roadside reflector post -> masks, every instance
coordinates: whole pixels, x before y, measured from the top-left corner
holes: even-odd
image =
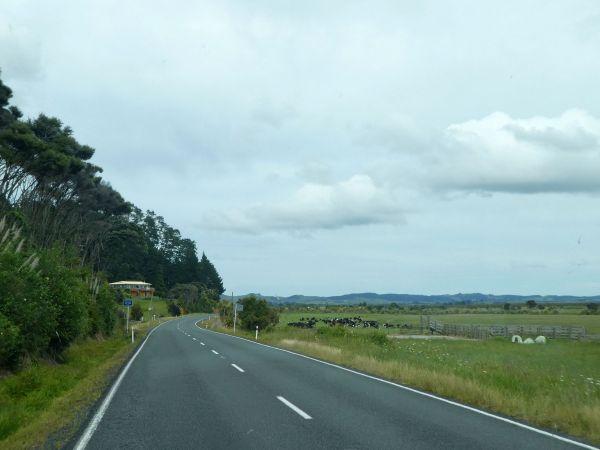
[[[256,325],[255,340],[259,339],[258,338],[258,329],[259,329],[258,325]]]
[[[131,341],[133,344],[134,340],[134,330],[132,326],[131,333]]]

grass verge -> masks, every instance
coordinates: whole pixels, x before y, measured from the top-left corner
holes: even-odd
[[[132,344],[130,338],[121,334],[105,339],[97,340],[89,339],[73,344],[66,352],[64,362],[59,364],[46,361],[39,361],[16,373],[0,379],[0,449],[47,448],[59,448],[71,439],[86,418],[87,411],[100,397],[111,380],[151,328],[151,324],[146,323],[138,327],[136,343]]]
[[[341,327],[306,330],[279,327],[260,335],[259,341],[355,369],[484,409],[512,417],[555,432],[564,433],[599,444],[600,440],[600,343],[562,340],[552,340],[546,345],[517,345],[503,339],[491,339],[483,341],[462,341],[390,340],[383,332],[346,329]],[[213,320],[209,326],[217,331],[232,333]],[[254,334],[246,332],[236,333],[253,340]]]

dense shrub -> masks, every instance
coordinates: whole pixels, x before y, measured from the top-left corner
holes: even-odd
[[[168,313],[172,316],[180,316],[181,314],[181,310],[179,306],[175,303],[172,301],[168,301],[167,304],[167,309]]]
[[[138,303],[134,303],[130,310],[130,319],[133,320],[138,321],[142,319],[143,317],[143,311],[141,305]]]
[[[19,328],[15,325],[2,314],[0,312],[0,367],[4,365],[9,368],[15,367],[18,362],[19,354],[22,345],[20,332]]]
[[[274,308],[270,307],[265,299],[258,299],[255,295],[250,295],[241,299],[240,302],[243,306],[243,310],[238,314],[243,328],[249,330],[254,330],[257,326],[262,330],[278,323],[279,319],[278,315]]]
[[[97,331],[95,332],[107,336],[113,333],[117,320],[117,302],[115,301],[118,291],[111,289],[107,282],[103,282],[100,286],[93,302],[95,305],[95,309],[97,312],[94,325]]]
[[[19,354],[28,354],[35,356],[48,349],[51,337],[57,327],[56,308],[52,303],[48,293],[48,287],[43,276],[37,270],[31,269],[25,264],[27,260],[22,254],[3,252],[0,256],[0,312],[18,328],[21,337],[20,342]],[[0,361],[0,365],[6,365],[7,361]]]
[[[45,293],[54,310],[56,324],[54,331],[51,335],[48,350],[53,354],[59,354],[65,349],[78,337],[84,334],[87,330],[87,315],[90,292],[84,281],[84,274],[80,270],[67,267],[56,252],[51,251],[45,254],[40,263],[40,268],[45,288]]]
[[[93,294],[87,281],[91,277],[76,261],[54,250],[27,254],[22,251],[23,245],[21,243],[14,245],[5,245],[0,252],[0,368],[15,368],[23,357],[58,356],[76,339],[88,335],[111,334],[116,320],[114,297],[106,283],[96,279],[95,286],[97,294]]]
[[[217,310],[221,321],[224,325],[229,327],[233,325],[233,306],[231,302],[221,300],[217,306]]]

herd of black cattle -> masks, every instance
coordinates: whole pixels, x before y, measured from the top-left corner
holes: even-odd
[[[344,318],[332,318],[318,319],[314,317],[308,318],[301,317],[299,322],[290,322],[286,325],[301,328],[313,328],[318,322],[322,322],[330,326],[345,326],[355,328],[374,328],[378,329],[380,325],[380,322],[375,320],[365,320],[360,317]],[[381,325],[384,328],[412,328],[412,324],[391,324],[386,322]]]

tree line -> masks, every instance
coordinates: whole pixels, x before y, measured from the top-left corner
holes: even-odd
[[[116,303],[120,300],[106,283],[120,279],[141,279],[153,284],[159,295],[177,298],[188,311],[212,310],[224,290],[222,279],[205,254],[199,261],[195,242],[185,237],[152,210],[144,212],[129,202],[102,177],[102,168],[92,162],[95,149],[76,141],[71,128],[57,118],[41,114],[33,119],[24,119],[20,109],[11,103],[12,91],[0,78],[0,367],[16,367],[24,358],[45,355],[58,356],[73,340],[83,336],[112,333],[117,320]]]

